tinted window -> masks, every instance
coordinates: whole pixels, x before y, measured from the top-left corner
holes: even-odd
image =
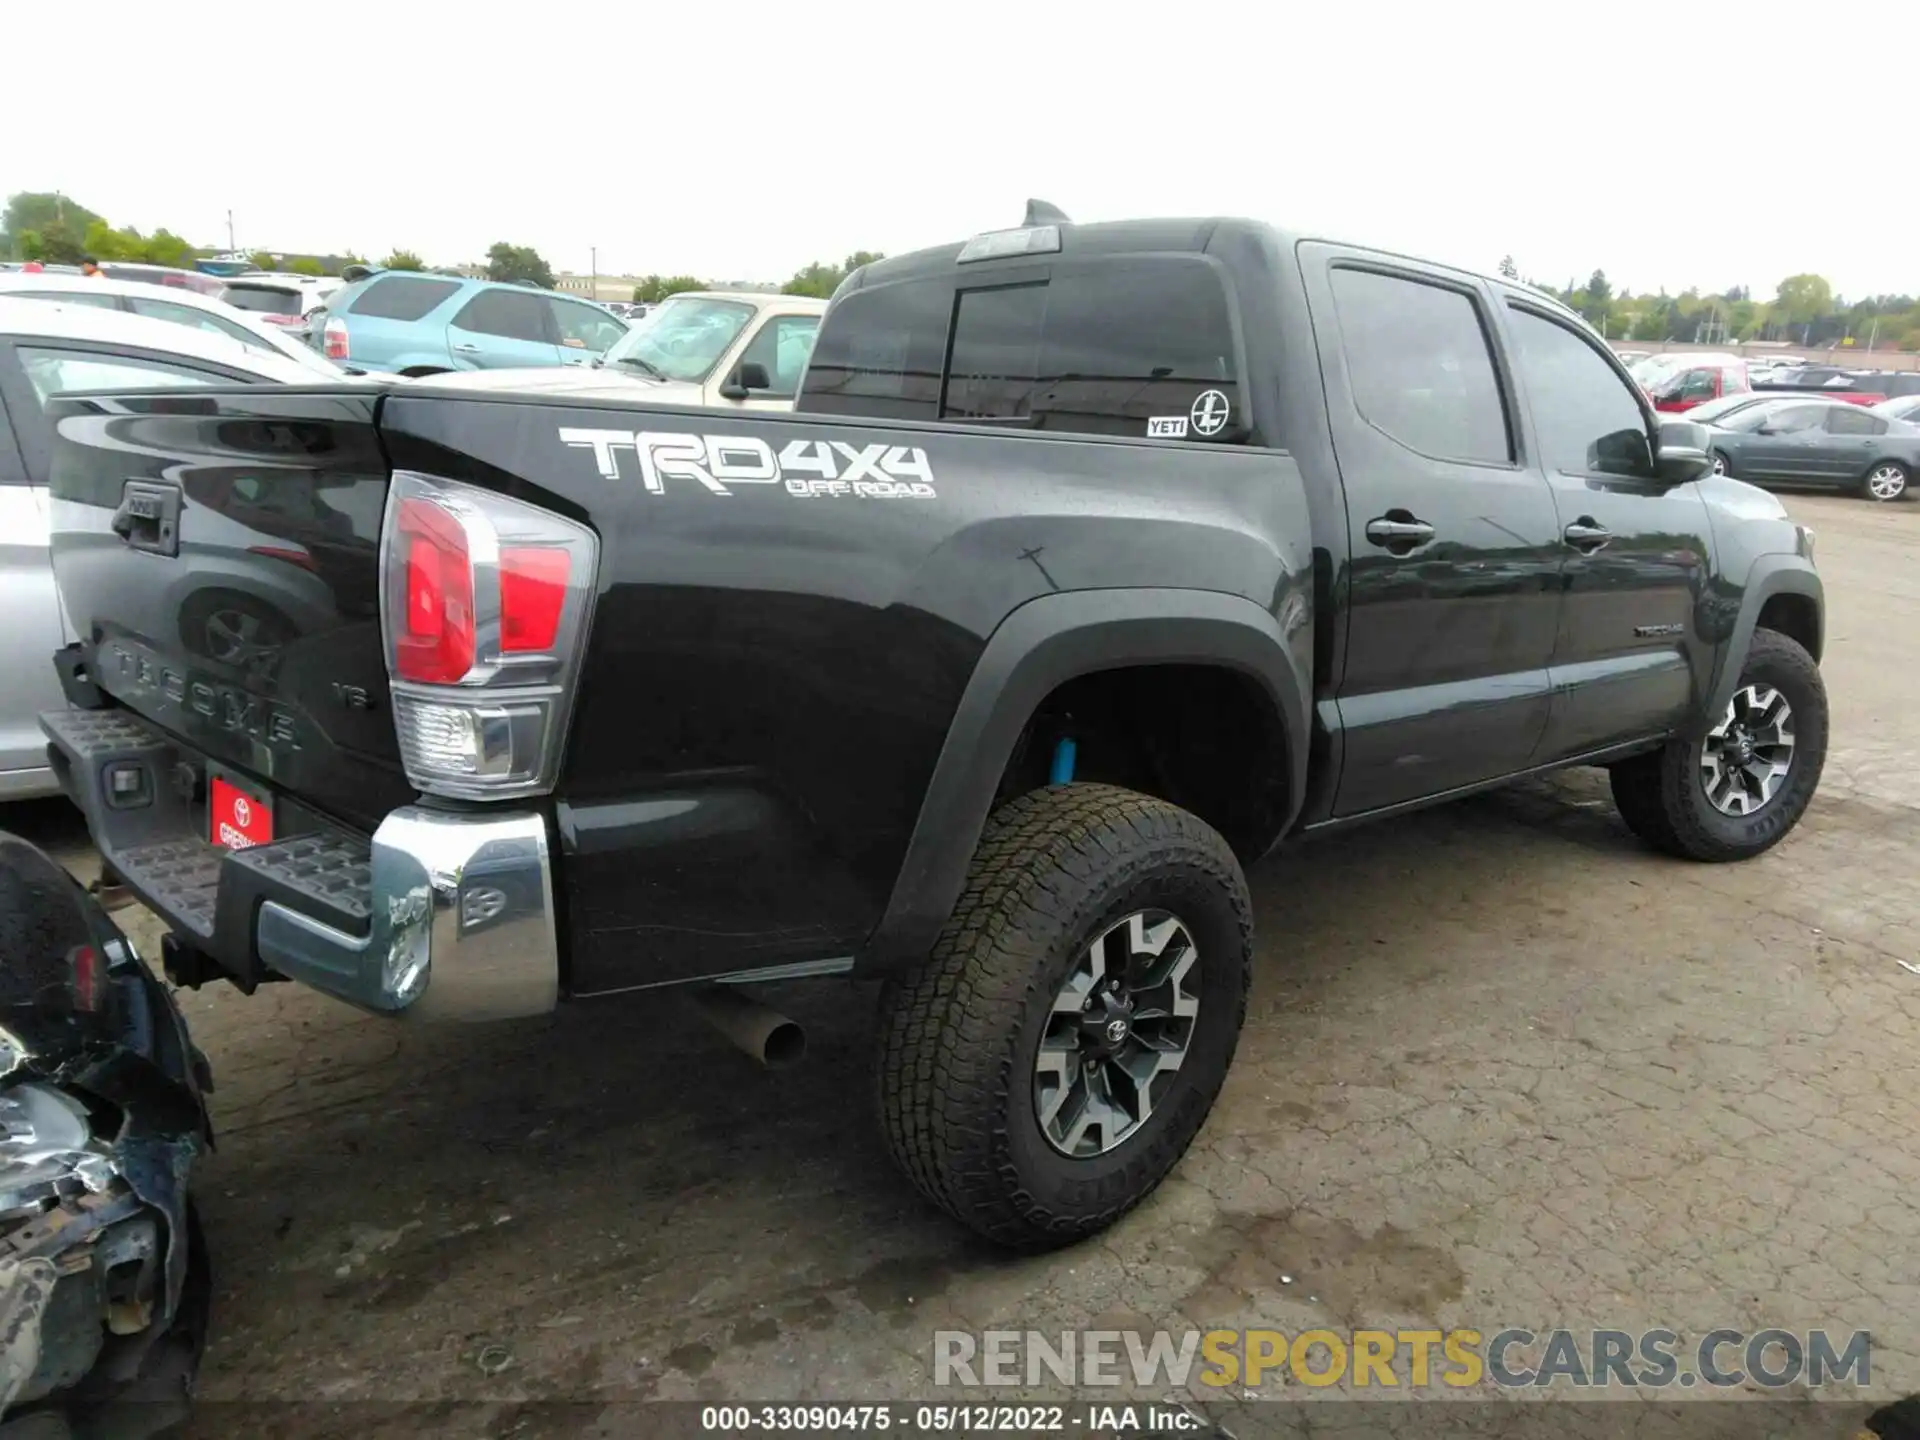
[[[250,312],[294,316],[302,314],[303,294],[298,291],[263,286],[229,284],[219,297],[226,303]]]
[[[395,275],[377,279],[353,300],[348,308],[350,313],[406,321],[421,319],[461,287],[459,282],[410,276]]]
[[[822,326],[806,375],[803,410],[903,418],[1001,419],[1052,429],[1145,437],[1152,418],[1177,419],[1184,427],[1211,390],[1220,398],[1204,406],[1210,421],[1224,426],[1240,417],[1235,351],[1228,297],[1214,267],[1199,259],[1140,258],[1055,267],[1050,281],[1007,286],[981,285],[955,293],[956,277],[904,282],[850,293],[837,300],[831,322]]]
[[[1041,329],[1047,313],[1048,285],[1040,284],[965,291],[958,296],[953,325],[953,339],[941,413],[944,419],[1028,419],[1039,372]]]
[[[1508,426],[1487,339],[1475,301],[1462,292],[1403,278],[1347,268],[1335,268],[1331,274],[1341,339],[1356,408],[1371,425],[1408,448],[1432,458],[1481,463],[1508,463],[1512,457]]]
[[[1147,436],[1151,418],[1185,421],[1189,438],[1241,438],[1245,413],[1238,390],[1236,352],[1227,293],[1215,267],[1197,259],[1118,260],[1056,274],[1049,288],[1039,358],[1039,380],[1032,401],[1034,423],[1042,428],[1136,436]]]
[[[504,288],[484,290],[475,295],[458,313],[451,323],[458,328],[471,332],[530,342],[545,342],[547,338],[547,319],[543,298],[529,292]]]
[[[1633,392],[1588,340],[1567,326],[1516,307],[1510,311],[1519,373],[1529,395],[1545,468],[1566,473],[1652,477],[1654,470],[1646,419]]]
[[[549,298],[546,302],[552,311],[560,343],[568,348],[600,353],[618,341],[627,332],[627,327],[611,314],[593,306]]]
[[[765,366],[771,382],[767,395],[792,396],[797,392],[819,326],[819,317],[814,315],[776,316],[766,323],[754,337],[741,357],[742,363],[754,362]]]
[[[1884,433],[1886,428],[1885,421],[1856,405],[1845,405],[1832,408],[1826,418],[1826,428],[1830,433],[1846,435],[1876,435]]]
[[[77,391],[132,389],[166,386],[197,386],[217,383],[226,377],[147,359],[66,349],[43,349],[22,346],[16,351],[40,401],[44,402],[53,394]]]
[[[951,309],[951,280],[903,282],[851,292],[836,301],[828,321],[822,324],[807,373],[802,408],[812,411],[908,419],[934,419],[938,412],[946,331]]]

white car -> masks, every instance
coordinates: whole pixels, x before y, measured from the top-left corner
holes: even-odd
[[[355,383],[336,369],[329,377],[313,365],[269,349],[171,321],[84,304],[0,294],[0,617],[0,800],[58,793],[36,716],[65,703],[52,661],[53,652],[74,640],[58,602],[50,561],[52,509],[47,486],[53,429],[41,406],[52,395],[76,391],[205,385]]]
[[[616,399],[639,399],[662,404],[777,411],[792,409],[827,300],[763,292],[681,292],[662,301],[594,361],[571,362],[559,367],[490,369],[426,377],[411,383],[464,389],[507,390]]]
[[[279,328],[262,323],[251,314],[184,288],[162,287],[143,282],[53,274],[0,272],[0,297],[56,301],[72,305],[129,313],[190,326],[305,365],[319,378],[339,379],[342,369]]]
[[[226,279],[218,297],[234,308],[249,312],[265,323],[285,330],[298,340],[304,341],[308,335],[313,317],[324,309],[329,298],[348,283],[339,277],[319,277],[277,272],[250,272]]]

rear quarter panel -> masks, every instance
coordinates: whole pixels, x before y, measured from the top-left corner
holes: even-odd
[[[960,695],[989,636],[1018,605],[1058,591],[1129,587],[1203,588],[1242,596],[1271,611],[1310,604],[1311,547],[1304,498],[1290,458],[1279,452],[850,422],[785,415],[399,395],[388,398],[380,426],[394,465],[486,484],[584,517],[602,536],[600,593],[558,802],[571,923],[572,989],[583,994],[854,954],[884,908]],[[633,435],[659,431],[762,441],[775,456],[826,443],[880,456],[891,446],[925,451],[924,494],[809,493],[802,472],[710,488],[680,472],[643,479]],[[563,443],[560,431],[628,437],[599,455],[589,443]]]

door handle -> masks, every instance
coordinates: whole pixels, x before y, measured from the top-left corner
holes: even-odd
[[[1434,527],[1429,523],[1415,519],[1404,511],[1393,511],[1387,516],[1374,519],[1367,523],[1364,534],[1371,543],[1388,548],[1410,549],[1426,543],[1434,537]]]
[[[476,344],[466,343],[459,343],[450,347],[457,352],[467,354],[476,354],[481,353],[481,347]]]
[[[1597,524],[1592,517],[1583,517],[1567,526],[1563,532],[1563,538],[1567,544],[1585,553],[1593,553],[1603,548],[1614,538],[1612,532]]]

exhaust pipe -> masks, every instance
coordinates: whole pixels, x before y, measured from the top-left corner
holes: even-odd
[[[805,1034],[800,1024],[749,997],[731,985],[715,985],[689,990],[686,998],[700,1016],[728,1041],[768,1069],[784,1069],[798,1062],[805,1053]]]

